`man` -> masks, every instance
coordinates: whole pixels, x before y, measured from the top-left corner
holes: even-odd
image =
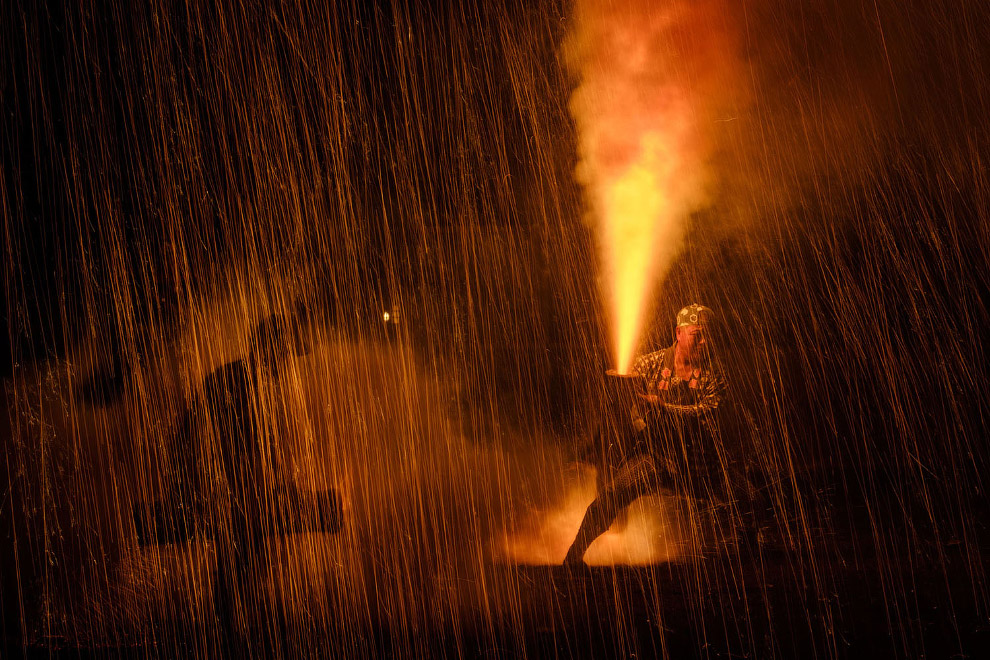
[[[258,606],[258,581],[269,573],[267,539],[304,531],[336,532],[340,526],[340,504],[336,492],[309,495],[298,492],[280,458],[280,448],[273,446],[266,406],[258,392],[276,385],[290,358],[309,353],[310,347],[300,328],[305,322],[298,309],[290,324],[283,315],[274,314],[259,322],[251,336],[249,356],[223,365],[206,376],[201,391],[183,418],[173,440],[172,454],[178,467],[175,502],[154,502],[150,514],[136,513],[138,536],[141,544],[179,542],[192,535],[194,525],[213,540],[216,550],[216,576],[214,582],[214,606],[226,644],[243,647],[247,642],[248,621],[243,620],[243,613]],[[277,627],[261,640],[268,645],[277,644]],[[281,619],[279,612],[270,612],[269,619]]]
[[[314,498],[298,492],[281,460],[279,448],[272,446],[266,430],[265,402],[258,398],[259,389],[276,385],[288,359],[310,353],[310,347],[299,326],[305,321],[297,315],[290,325],[282,315],[272,315],[260,322],[254,330],[247,359],[226,364],[208,376],[203,387],[207,415],[213,428],[212,453],[221,474],[220,489],[206,505],[208,520],[212,521],[212,536],[216,542],[217,571],[214,582],[214,606],[228,644],[233,644],[235,648],[244,643],[250,624],[242,619],[243,613],[264,603],[258,592],[263,577],[269,573],[267,539],[302,531],[335,532],[338,526],[339,506],[333,492]],[[281,611],[268,611],[269,630],[257,631],[266,650],[276,652],[284,623]],[[202,485],[201,492],[209,492],[209,486]]]
[[[565,564],[580,564],[587,549],[595,539],[609,529],[618,515],[640,496],[657,492],[661,481],[679,491],[703,497],[711,494],[713,484],[705,479],[711,460],[711,423],[724,395],[725,383],[712,365],[709,335],[713,312],[700,304],[691,304],[677,314],[674,346],[638,357],[634,367],[642,379],[643,391],[638,394],[645,412],[636,437],[632,439],[633,448],[624,459],[613,480],[589,507],[576,537],[565,558]]]

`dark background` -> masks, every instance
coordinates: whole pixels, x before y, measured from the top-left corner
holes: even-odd
[[[229,4],[215,10],[160,3],[149,6],[14,3],[3,8],[3,161],[4,377],[14,407],[26,405],[14,386],[20,369],[66,356],[79,343],[97,342],[109,356],[103,378],[115,384],[187,322],[192,303],[222,291],[237,267],[271,288],[257,273],[303,270],[319,290],[308,295],[332,322],[361,333],[377,309],[399,300],[424,360],[446,350],[463,373],[462,406],[473,411],[490,401],[493,419],[539,419],[562,433],[581,427],[592,381],[608,362],[595,278],[592,233],[581,221],[581,192],[572,177],[577,146],[566,102],[573,85],[559,57],[571,10],[563,3],[414,4],[271,7],[266,3]],[[719,125],[712,205],[692,217],[684,252],[656,296],[655,344],[669,342],[667,318],[693,299],[714,306],[724,318],[723,351],[737,399],[759,429],[750,451],[784,478],[789,508],[838,530],[832,561],[869,566],[894,621],[920,620],[909,576],[952,575],[926,597],[986,625],[987,360],[982,341],[990,329],[987,151],[990,17],[979,2],[791,2],[768,0],[733,6],[749,93],[733,120]],[[923,648],[923,626],[904,623],[905,648]]]

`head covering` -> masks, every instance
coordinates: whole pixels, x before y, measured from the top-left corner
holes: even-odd
[[[685,307],[678,312],[676,319],[676,327],[682,327],[696,325],[702,325],[708,322],[712,319],[714,312],[709,308],[697,303],[694,303]]]

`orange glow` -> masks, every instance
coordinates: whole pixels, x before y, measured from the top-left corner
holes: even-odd
[[[602,227],[602,247],[610,284],[617,370],[621,375],[629,372],[643,323],[643,311],[658,265],[656,250],[663,236],[665,228],[670,228],[674,218],[669,217],[669,196],[665,193],[664,170],[669,169],[671,160],[660,135],[650,132],[643,138],[640,158],[628,170],[603,191],[602,206],[606,220]]]
[[[689,514],[683,502],[673,497],[654,496],[638,500],[632,504],[624,521],[615,523],[612,528],[593,542],[584,557],[585,564],[596,566],[621,564],[628,565],[647,565],[676,560],[697,552],[688,521]],[[505,539],[504,556],[509,562],[532,565],[559,565],[576,535],[587,507],[596,496],[594,468],[587,467],[565,485],[564,497],[548,510],[532,511],[519,530]]]
[[[645,321],[644,314],[650,296],[677,258],[689,217],[707,203],[711,141],[707,129],[721,99],[726,95],[734,68],[732,41],[724,28],[722,0],[702,2],[639,0],[582,0],[577,3],[575,28],[568,43],[568,58],[581,80],[571,99],[571,110],[578,130],[580,158],[576,176],[585,187],[589,219],[598,232],[603,272],[602,288],[608,306],[617,371],[628,374]]]

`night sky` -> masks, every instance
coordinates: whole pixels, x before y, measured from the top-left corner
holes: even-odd
[[[102,0],[92,3],[5,3],[1,11],[3,265],[5,341],[0,342],[7,408],[3,511],[3,620],[12,648],[143,646],[148,628],[185,640],[200,635],[114,599],[112,571],[135,575],[129,510],[153,491],[154,451],[212,368],[243,356],[251,328],[264,315],[304,301],[324,334],[320,348],[294,388],[310,401],[314,444],[347,419],[327,392],[348,384],[329,364],[384,364],[383,392],[407,380],[417,395],[381,406],[390,435],[368,453],[388,482],[391,452],[456,430],[461,454],[442,441],[442,463],[479,450],[520,475],[486,481],[454,476],[433,494],[429,479],[412,478],[409,493],[425,502],[412,522],[386,516],[397,538],[430,538],[408,561],[412,575],[443,562],[448,527],[477,541],[522,519],[520,500],[538,509],[556,496],[536,485],[549,464],[558,482],[600,416],[611,344],[594,226],[576,170],[580,139],[568,104],[581,79],[565,56],[574,7],[564,2],[398,3],[124,3]],[[783,634],[796,620],[706,608],[700,590],[667,607],[686,630],[719,619],[718,651],[779,658],[814,647],[825,657],[944,657],[986,649],[990,607],[987,577],[988,366],[982,338],[990,333],[990,149],[990,10],[978,2],[866,0],[747,0],[719,4],[733,61],[731,97],[700,125],[707,142],[705,198],[683,220],[683,238],[662,282],[652,289],[643,349],[669,345],[676,310],[698,300],[718,311],[720,355],[746,436],[732,449],[758,463],[772,493],[772,544],[789,567],[807,631]],[[483,657],[470,646],[490,631],[507,652],[538,657],[560,641],[524,622],[539,607],[513,600],[520,581],[553,582],[551,570],[508,577],[490,609],[473,601],[438,618],[467,641],[455,651],[409,643],[414,614],[370,615],[372,633],[416,655]],[[698,637],[671,632],[673,647],[704,657]],[[768,577],[739,560],[738,581],[766,586]],[[467,494],[444,524],[446,487]],[[619,574],[631,585],[657,580],[650,568]],[[657,651],[632,633],[626,650]],[[398,330],[380,321],[386,310],[399,310]],[[593,590],[595,576],[559,588]],[[560,613],[561,640],[577,624]],[[472,562],[450,559],[453,575]],[[341,655],[365,648],[341,641]]]

